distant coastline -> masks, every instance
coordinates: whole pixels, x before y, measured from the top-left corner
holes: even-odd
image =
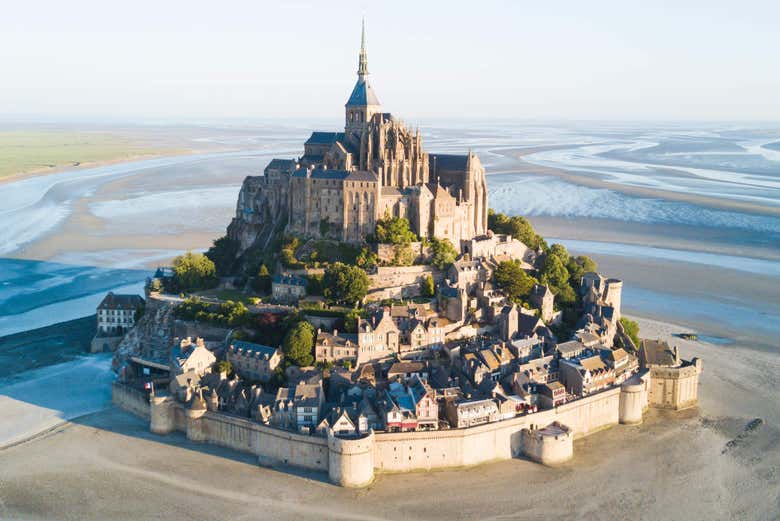
[[[189,150],[178,150],[162,151],[154,153],[129,155],[110,159],[82,162],[75,164],[69,164],[57,165],[49,167],[43,167],[8,175],[0,178],[0,185],[8,184],[32,178],[41,177],[62,172],[73,171],[145,160],[169,157],[192,155],[201,152],[201,150],[191,149]]]

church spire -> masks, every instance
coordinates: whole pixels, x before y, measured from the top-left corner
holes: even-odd
[[[358,76],[362,78],[369,74],[367,66],[367,56],[365,43],[366,39],[365,30],[365,18],[363,18],[362,23],[361,44],[361,48],[359,56],[359,67],[357,72]]]

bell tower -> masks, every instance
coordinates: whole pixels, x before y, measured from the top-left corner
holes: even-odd
[[[366,45],[365,19],[362,24],[361,45],[359,56],[359,64],[357,72],[358,80],[345,106],[345,133],[359,143],[363,128],[373,115],[381,110],[380,103],[368,80],[368,73]]]

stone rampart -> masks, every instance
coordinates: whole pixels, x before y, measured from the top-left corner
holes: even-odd
[[[137,416],[144,418],[150,418],[150,406],[147,397],[146,392],[127,386],[115,381],[112,385],[112,403],[116,406],[128,411]]]
[[[542,429],[531,430],[523,428],[521,435],[524,452],[529,459],[548,466],[555,466],[570,460],[573,456],[573,437],[569,427],[554,421],[554,423]]]
[[[170,397],[152,397],[151,410],[143,405],[145,394],[117,383],[114,387],[114,403],[140,416],[150,418],[150,429],[160,435],[175,431],[185,432],[190,440],[207,442],[256,455],[261,465],[289,465],[328,473],[331,480],[338,485],[352,487],[364,486],[372,481],[375,472],[400,472],[475,465],[491,461],[524,456],[546,464],[556,464],[570,458],[571,441],[618,423],[637,423],[647,405],[647,392],[650,382],[647,373],[627,382],[623,385],[547,410],[506,420],[464,429],[394,433],[372,433],[361,438],[339,438],[330,433],[327,439],[269,427],[244,418],[202,410],[193,411]],[[549,437],[544,429],[552,424],[560,425],[565,432]]]

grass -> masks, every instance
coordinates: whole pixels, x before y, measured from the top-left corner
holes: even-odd
[[[248,295],[239,290],[233,289],[214,289],[210,290],[206,290],[195,294],[200,297],[217,299],[223,301],[231,300],[235,302],[241,302],[247,305],[251,304],[250,299],[256,297],[253,295]]]
[[[104,161],[129,159],[136,156],[160,153],[163,149],[157,149],[132,138],[107,132],[75,131],[0,131],[0,179],[17,174],[51,170],[60,168]]]

